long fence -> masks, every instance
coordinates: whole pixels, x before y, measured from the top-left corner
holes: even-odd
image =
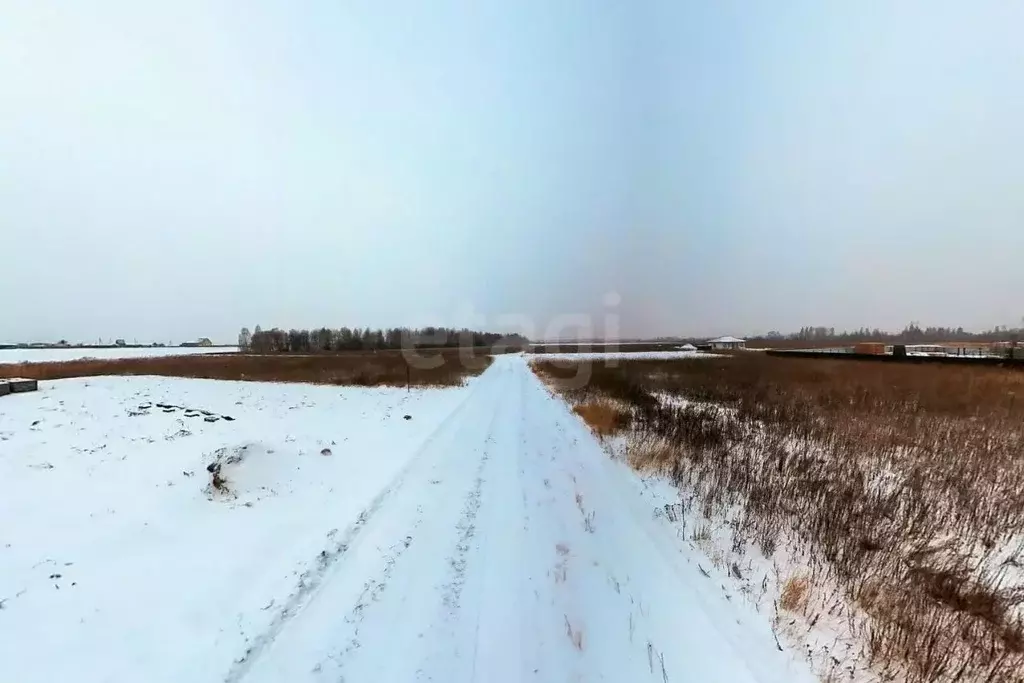
[[[993,366],[1012,367],[1024,369],[1024,358],[961,356],[899,355],[885,354],[870,354],[828,350],[824,351],[806,350],[767,350],[767,355],[782,357],[786,357],[853,360],[863,360],[881,362],[929,364],[943,364],[977,366]]]

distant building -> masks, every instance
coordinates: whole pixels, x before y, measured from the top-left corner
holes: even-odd
[[[713,350],[726,350],[745,349],[745,340],[730,336],[724,336],[719,338],[713,339],[706,343]]]
[[[199,340],[192,342],[182,342],[179,347],[212,347],[213,345],[212,341],[208,338],[200,338]]]
[[[689,343],[684,344],[684,345],[677,347],[678,350],[686,352],[693,352],[697,351],[697,347]]]
[[[115,342],[115,346],[121,347],[125,347],[127,342],[123,339],[116,339]]]

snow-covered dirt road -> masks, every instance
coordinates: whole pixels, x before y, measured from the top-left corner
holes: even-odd
[[[177,471],[212,461],[173,442],[159,442],[160,452],[94,462],[50,454],[50,470],[34,468],[46,450],[11,424],[38,419],[39,400],[88,391],[77,379],[47,385],[36,399],[0,407],[0,497],[0,525],[0,681],[220,681],[228,683],[323,681],[352,683],[566,681],[744,683],[799,683],[813,680],[798,657],[779,651],[765,616],[725,596],[638,492],[623,464],[610,460],[582,423],[535,378],[521,356],[504,356],[462,389],[417,392],[375,390],[369,398],[328,388],[165,380],[155,392],[179,395],[198,385],[214,411],[234,408],[236,420],[204,423],[217,431],[198,436],[244,456],[227,475],[235,493],[201,492],[202,483]],[[242,391],[254,396],[263,385],[291,394],[263,418],[230,400]],[[287,439],[280,429],[297,416],[281,409],[300,394],[318,432]],[[156,480],[177,473],[176,487],[137,489],[141,471],[156,468]],[[137,378],[92,380],[105,391]],[[337,445],[342,431],[360,442],[356,449]],[[330,457],[318,455],[327,438],[335,441]]]

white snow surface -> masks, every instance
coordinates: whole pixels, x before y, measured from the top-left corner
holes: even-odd
[[[238,351],[237,347],[133,347],[111,348],[83,348],[72,347],[68,348],[18,349],[0,349],[0,364],[35,362],[58,362],[88,359],[111,359],[174,356],[217,353],[234,353]]]
[[[0,681],[37,682],[414,682],[606,681],[610,682],[801,683],[814,680],[797,653],[779,651],[767,619],[740,601],[729,601],[634,484],[623,464],[610,459],[578,419],[531,374],[523,356],[506,355],[462,388],[411,391],[115,376],[41,383],[40,392],[4,397],[0,411]],[[206,466],[218,458],[230,492],[211,490]],[[155,406],[157,402],[207,411],[202,412]]]
[[[575,353],[531,353],[526,356],[532,360],[551,361],[549,360],[566,361],[619,360],[664,360],[714,358],[723,357],[719,354],[708,353],[699,351],[676,350],[674,351],[621,352],[604,352],[600,351]]]

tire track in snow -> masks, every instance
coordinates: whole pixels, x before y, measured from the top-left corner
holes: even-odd
[[[446,683],[597,680],[678,683],[681,676],[714,683],[805,681],[802,677],[779,678],[779,671],[759,672],[749,669],[750,657],[716,629],[727,612],[709,616],[703,581],[676,570],[668,549],[655,547],[657,529],[640,527],[631,508],[625,481],[618,482],[604,452],[560,399],[550,397],[519,359],[500,359],[489,372],[472,410],[459,410],[387,497],[364,521],[346,555],[278,630],[261,648],[261,662],[228,683],[322,682],[339,683],[442,681]]]
[[[467,496],[462,517],[456,527],[459,533],[458,539],[453,555],[449,560],[452,570],[450,582],[444,586],[442,601],[443,605],[452,612],[457,612],[461,607],[460,600],[465,581],[467,558],[476,530],[475,524],[481,504],[481,496],[484,480],[483,475],[489,456],[486,450],[479,462],[473,487]]]
[[[523,386],[523,445],[530,475],[524,487],[532,493],[529,497],[538,517],[547,521],[544,526],[531,528],[531,544],[536,550],[534,573],[539,580],[535,585],[535,627],[546,635],[533,645],[534,666],[544,676],[584,680],[587,675],[583,663],[590,647],[590,628],[577,593],[579,578],[588,571],[593,554],[589,552],[589,540],[584,538],[577,495],[571,470],[571,453],[566,450],[559,424],[551,425],[547,412],[538,412],[538,408],[546,409],[546,401],[538,403],[534,378],[528,377]]]
[[[476,530],[471,542],[459,548],[465,559],[462,594],[458,612],[447,616],[453,627],[453,639],[440,655],[447,658],[447,666],[434,667],[430,681],[490,681],[523,680],[526,673],[520,646],[523,635],[521,618],[526,579],[522,571],[522,521],[525,517],[520,468],[520,422],[523,375],[516,366],[507,366],[501,401],[487,439],[487,470],[480,482],[479,503],[472,512],[472,523]]]
[[[473,433],[472,426],[480,424],[478,419],[468,425],[470,439],[459,439],[454,453],[443,460],[451,475],[453,469],[472,476],[462,483],[464,495],[448,497],[448,502],[462,501],[461,507],[435,505],[425,520],[424,535],[433,538],[454,534],[451,541],[452,552],[445,555],[427,551],[421,545],[418,557],[406,560],[417,577],[396,577],[399,586],[396,598],[414,617],[388,629],[388,637],[401,641],[404,635],[410,643],[414,632],[420,631],[416,638],[424,647],[417,656],[411,650],[402,661],[396,661],[373,672],[382,680],[456,680],[448,666],[452,660],[444,656],[456,653],[461,643],[458,638],[468,558],[478,534],[477,520],[487,479],[485,475],[492,455],[496,427],[503,413],[504,393],[501,389],[501,375],[489,379],[496,383],[493,399],[489,394],[480,407],[487,411],[486,428]],[[364,680],[349,670],[358,663],[342,660],[356,653],[356,648],[347,647],[335,661],[340,679]],[[431,570],[424,562],[442,570],[444,578],[432,583],[422,577],[430,575]],[[466,445],[483,444],[478,454],[466,452]],[[440,669],[444,672],[431,676],[428,672]],[[388,607],[384,607],[385,612],[377,617],[386,617]],[[419,603],[421,610],[411,609]],[[437,567],[443,560],[444,568]]]
[[[452,425],[458,426],[463,413],[473,406],[479,392],[479,382],[458,405],[421,444],[410,459],[386,487],[380,491],[360,513],[355,521],[347,527],[340,539],[336,539],[336,529],[328,533],[329,545],[314,558],[300,576],[297,586],[274,615],[268,626],[252,639],[251,643],[242,655],[234,660],[224,679],[224,683],[239,683],[244,680],[254,665],[296,615],[315,597],[331,570],[345,557],[364,529],[394,495],[405,484],[406,480],[438,438],[451,429]]]
[[[459,532],[458,540],[451,558],[452,575],[450,583],[445,585],[442,600],[443,605],[452,612],[456,612],[461,608],[460,601],[464,585],[470,545],[476,534],[476,522],[482,502],[483,487],[486,481],[484,474],[491,456],[492,449],[495,442],[494,433],[499,416],[503,414],[500,403],[496,407],[489,424],[483,452],[477,466],[473,487],[467,495],[461,518],[456,527]]]
[[[349,549],[370,520],[381,508],[388,499],[401,484],[404,477],[400,476],[399,480],[379,493],[367,508],[362,511],[355,522],[347,528],[342,537],[328,548],[323,550],[300,577],[297,587],[289,596],[286,602],[276,612],[268,627],[255,637],[241,658],[235,660],[224,679],[224,683],[237,683],[243,680],[253,665],[274,641],[289,622],[314,597],[332,567],[348,553]],[[327,537],[331,538],[337,534],[330,532]]]
[[[390,554],[386,554],[384,568],[380,575],[367,579],[363,591],[358,597],[356,603],[346,617],[345,622],[353,627],[352,633],[349,642],[339,655],[339,661],[362,646],[359,640],[360,627],[365,617],[369,607],[378,602],[390,579],[399,560],[412,543],[413,535],[409,535],[402,541],[389,547]],[[319,672],[322,668],[322,663],[318,663],[313,672]],[[419,527],[423,519],[417,519],[414,529]]]
[[[369,608],[378,603],[381,594],[396,573],[398,561],[405,553],[400,551],[394,558],[389,558],[380,574],[367,580],[367,587],[373,586],[373,592],[368,596],[364,592],[345,618],[345,622],[353,627],[349,641],[339,654],[329,657],[340,680],[344,681],[349,658],[361,649],[360,628],[371,612]],[[456,548],[468,548],[475,531],[474,523],[480,504],[483,475],[490,454],[486,447],[479,459],[469,491],[463,498],[465,502],[457,527],[459,534]],[[464,554],[460,557],[458,553],[448,560],[452,570],[452,581],[442,587],[443,603],[457,613],[466,564]],[[437,510],[425,510],[423,505],[419,503],[414,526],[418,528],[424,521],[428,527],[444,524],[444,518],[426,513]],[[485,443],[491,441],[491,436],[499,411],[495,410],[489,423]],[[323,671],[325,662],[321,662],[313,669],[317,672]]]

